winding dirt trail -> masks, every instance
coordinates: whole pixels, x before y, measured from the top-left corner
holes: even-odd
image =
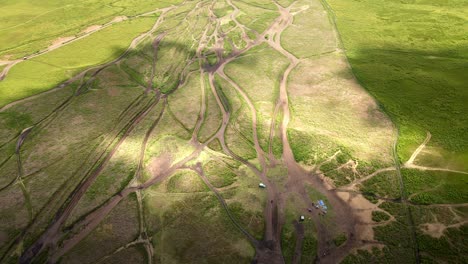
[[[39,239],[34,242],[29,248],[25,250],[20,258],[20,263],[29,263],[37,255],[47,247],[54,245],[59,241],[57,240],[63,226],[80,200],[96,178],[101,172],[120,146],[125,140],[130,133],[146,116],[159,102],[160,96],[158,96],[155,100],[139,113],[135,116],[132,119],[127,126],[122,129],[120,138],[113,145],[109,150],[106,150],[98,160],[92,170],[87,175],[84,180],[78,185],[70,196],[69,202],[55,216],[52,222]]]
[[[457,173],[464,174],[468,175],[468,172],[464,171],[455,170],[447,168],[430,167],[414,164],[414,161],[425,147],[430,140],[431,138],[431,134],[428,130],[425,140],[422,143],[412,154],[408,161],[403,164],[402,168],[417,169],[417,170],[430,171],[441,171]]]
[[[161,14],[153,26],[150,30],[141,34],[132,40],[130,44],[124,52],[119,56],[115,59],[109,62],[89,68],[80,73],[64,82],[53,88],[35,95],[15,101],[4,106],[0,108],[0,113],[15,105],[19,103],[26,102],[34,99],[45,94],[52,93],[59,89],[63,89],[65,87],[78,80],[83,80],[86,75],[90,72],[93,72],[92,76],[88,80],[85,84],[80,85],[81,89],[77,89],[77,95],[82,91],[81,88],[87,87],[87,84],[91,83],[94,77],[99,74],[102,70],[119,62],[127,56],[130,51],[134,49],[145,39],[149,37],[157,30],[160,25],[164,20],[166,13],[176,8],[178,6],[172,6],[167,8],[157,10],[162,13]],[[42,55],[51,51],[45,51],[44,53],[31,55],[28,59]],[[1,77],[3,73],[10,65],[5,68],[0,76]],[[19,60],[15,64],[20,62],[24,60]],[[3,76],[3,78],[6,76],[6,72]],[[70,101],[71,97],[66,101]],[[14,66],[12,64],[10,68]],[[0,77],[0,81],[3,80]],[[71,43],[67,42],[66,44]]]
[[[301,263],[302,249],[305,233],[304,228],[304,226],[296,220],[293,223],[295,229],[296,237],[294,253],[291,263],[294,264],[299,264]]]
[[[393,171],[397,170],[396,169],[395,167],[390,167],[386,168],[380,169],[366,176],[360,178],[354,181],[347,185],[342,186],[340,189],[347,189],[354,190],[356,187],[356,185],[360,184],[380,174],[384,172]]]
[[[148,264],[153,263],[154,252],[154,248],[150,238],[148,237],[146,224],[145,219],[145,213],[142,198],[142,190],[138,189],[136,192],[138,208],[139,222],[139,235],[137,239],[124,247],[128,248],[130,244],[134,243],[139,244],[143,244],[145,250],[147,255],[148,260]],[[167,97],[164,97],[162,108],[159,114],[147,131],[141,146],[138,165],[136,171],[134,175],[134,182],[140,184],[142,177],[142,171],[144,168],[144,163],[145,155],[149,139],[153,133],[155,129],[162,117],[165,111],[167,104]],[[157,93],[158,97],[160,94],[158,91]],[[129,183],[133,185],[133,182]]]
[[[417,169],[417,170],[428,171],[441,171],[457,173],[462,174],[468,175],[468,172],[464,171],[455,170],[444,168],[430,167],[422,166],[411,164],[407,164],[403,166],[402,167],[402,168]]]
[[[23,143],[27,136],[32,130],[33,126],[23,129],[18,137],[17,142],[15,148],[15,155],[17,159],[17,176],[10,182],[4,186],[0,188],[0,191],[2,191],[13,185],[15,183],[21,181],[21,180],[23,176],[23,167],[21,159],[21,155],[20,150]]]
[[[306,192],[304,182],[308,183],[317,191],[326,196],[328,201],[334,209],[335,215],[336,225],[346,234],[348,238],[344,245],[338,248],[331,248],[332,233],[320,222],[318,214],[312,214],[318,233],[318,252],[317,261],[321,263],[337,263],[347,255],[349,251],[360,244],[355,235],[358,221],[350,206],[344,201],[317,175],[310,174],[295,161],[294,156],[287,137],[287,129],[290,118],[289,100],[287,89],[287,81],[292,70],[299,64],[299,60],[281,46],[281,34],[293,21],[293,15],[290,11],[290,8],[284,8],[278,5],[280,16],[276,27],[271,28],[269,34],[270,36],[268,44],[289,59],[290,64],[283,74],[280,84],[280,96],[277,104],[281,107],[283,115],[280,125],[281,137],[283,145],[283,152],[282,157],[288,170],[288,181],[286,185],[286,191],[300,194],[303,201],[310,207],[312,207],[312,202]]]
[[[326,187],[325,183],[315,175],[311,175],[296,162],[289,144],[286,131],[290,118],[287,89],[287,81],[290,73],[299,64],[299,60],[281,47],[281,33],[292,24],[293,16],[288,8],[284,8],[278,5],[280,15],[266,31],[260,35],[258,39],[249,43],[244,50],[236,50],[225,59],[220,56],[222,48],[217,49],[219,63],[208,69],[210,86],[212,91],[216,98],[219,107],[223,113],[223,123],[217,134],[225,153],[237,160],[245,164],[268,185],[267,196],[270,203],[265,206],[265,238],[262,246],[257,249],[256,261],[260,263],[284,263],[281,251],[281,228],[283,220],[280,214],[283,206],[283,196],[279,193],[274,184],[266,176],[266,162],[258,141],[256,115],[255,109],[245,93],[238,85],[225,75],[223,69],[225,65],[252,47],[261,43],[267,42],[273,48],[282,54],[290,60],[290,64],[283,74],[280,83],[280,94],[273,118],[275,117],[280,108],[283,115],[280,125],[281,138],[283,145],[283,159],[288,170],[288,176],[287,191],[301,194],[302,199],[308,204],[312,203],[305,190],[303,182],[306,182],[326,196],[337,212],[338,226],[348,234],[348,239],[345,245],[334,251],[330,251],[330,242],[333,238],[325,226],[318,220],[318,215],[313,218],[317,226],[319,238],[319,252],[327,254],[326,256],[319,256],[319,260],[324,263],[332,263],[342,258],[353,248],[358,244],[354,237],[356,221],[350,208],[335,192]],[[229,113],[224,108],[222,100],[217,93],[213,80],[215,73],[224,79],[239,92],[251,111],[253,132],[254,146],[263,169],[259,171],[256,167],[231,152],[226,145],[224,139],[225,127],[229,118]],[[301,252],[298,248],[296,259],[300,256]],[[217,39],[217,43],[222,43],[222,39]],[[270,139],[273,131],[270,127]],[[267,41],[265,36],[270,36]]]
[[[425,139],[421,145],[416,149],[409,159],[405,164],[406,165],[412,165],[414,161],[419,154],[424,148],[429,141],[430,141],[431,137],[431,133],[429,132],[427,132],[427,135]]]
[[[228,216],[233,224],[235,225],[237,229],[241,231],[249,241],[254,247],[258,247],[259,243],[246,229],[241,226],[235,218],[230,211],[226,202],[222,196],[218,191],[210,182],[206,176],[203,169],[201,165],[201,163],[197,163],[192,169],[193,170],[200,176],[203,181],[215,195],[228,215]]]
[[[230,151],[225,142],[224,133],[227,123],[223,122],[223,126],[220,130],[219,138],[224,152],[239,161],[248,166],[268,187],[266,190],[268,203],[266,203],[264,211],[265,219],[265,230],[264,241],[257,247],[255,260],[259,263],[285,263],[281,251],[280,236],[281,232],[280,211],[278,205],[279,199],[279,195],[276,185],[266,175],[267,168],[264,153],[260,146],[257,131],[257,117],[255,108],[245,92],[233,81],[224,73],[224,66],[228,63],[235,59],[255,46],[263,44],[267,30],[254,41],[249,41],[244,49],[240,50],[235,50],[226,58],[222,58],[222,52],[218,49],[218,57],[219,63],[210,69],[210,73],[215,73],[228,82],[242,97],[248,106],[252,116],[252,123],[254,147],[262,169],[258,170],[255,166]],[[275,28],[277,23],[281,21],[277,19],[273,23],[269,28]],[[219,96],[214,90],[214,93],[217,98],[218,103],[221,108]],[[210,83],[213,88],[215,86],[210,77]],[[220,44],[225,40],[222,37]],[[226,114],[224,116],[229,120]],[[231,5],[236,9],[235,5]]]
[[[144,244],[149,263],[153,262],[153,247],[144,222],[144,214],[142,196],[148,188],[167,179],[177,170],[186,167],[187,162],[195,160],[211,141],[218,139],[225,154],[247,166],[263,182],[267,184],[266,192],[267,200],[264,210],[265,228],[264,238],[260,241],[254,238],[233,216],[221,194],[208,180],[200,163],[191,167],[215,195],[233,223],[256,249],[254,262],[278,264],[285,262],[281,249],[281,231],[285,221],[284,216],[286,200],[291,193],[298,194],[303,203],[309,208],[313,206],[313,202],[309,196],[305,186],[309,186],[325,196],[333,208],[335,215],[335,224],[339,230],[345,233],[348,239],[341,247],[334,247],[332,241],[336,233],[325,225],[317,211],[310,214],[317,230],[318,240],[317,263],[338,263],[353,249],[368,243],[380,243],[375,241],[364,241],[359,239],[356,226],[362,223],[353,208],[319,175],[318,171],[308,171],[296,162],[287,135],[288,124],[291,118],[288,93],[288,80],[291,73],[300,63],[299,59],[282,47],[281,42],[282,33],[293,24],[294,15],[291,11],[292,4],[285,8],[277,4],[279,15],[267,29],[253,40],[248,37],[247,33],[248,28],[235,19],[241,12],[231,0],[226,1],[234,10],[229,16],[242,31],[243,39],[247,44],[243,49],[234,48],[230,55],[224,55],[224,44],[227,40],[226,34],[222,34],[220,19],[215,18],[213,10],[209,9],[211,24],[204,31],[199,41],[194,57],[191,62],[198,61],[200,69],[201,104],[190,142],[195,150],[174,165],[170,156],[163,155],[156,160],[158,172],[145,182],[141,179],[148,140],[162,117],[167,101],[167,97],[158,92],[153,95],[152,81],[155,75],[156,58],[159,45],[167,32],[158,35],[152,42],[154,53],[150,78],[145,88],[147,94],[155,97],[138,110],[132,109],[144,102],[141,96],[137,98],[120,114],[119,119],[124,125],[114,138],[109,139],[108,145],[95,161],[94,165],[85,175],[84,179],[73,191],[69,198],[43,233],[33,244],[24,251],[20,259],[20,263],[29,263],[42,253],[48,251],[51,262],[55,262],[92,232],[115,207],[132,193],[136,193],[138,202],[139,226],[139,234],[137,238],[97,261],[104,262],[109,256],[138,244]],[[261,148],[258,137],[257,114],[254,105],[244,90],[233,80],[225,74],[224,67],[254,47],[266,43],[273,49],[279,52],[289,60],[289,64],[282,74],[279,85],[279,98],[275,106],[270,127],[268,154]],[[65,223],[85,193],[130,133],[144,118],[151,118],[152,122],[146,133],[141,145],[137,170],[130,184],[65,230]],[[239,93],[249,109],[252,116],[252,130],[253,144],[261,169],[257,168],[253,163],[239,156],[229,149],[226,143],[225,136],[231,115],[229,104],[217,88],[215,81],[215,77],[220,77],[226,81]],[[147,13],[162,12],[152,29],[134,39],[124,53],[113,61],[91,68],[72,78],[57,88],[61,88],[77,80],[83,80],[76,95],[83,93],[90,82],[105,68],[118,62],[125,58],[128,52],[156,31],[164,19],[165,13],[177,7],[173,6],[168,8]],[[199,143],[198,134],[205,120],[207,105],[207,91],[212,93],[222,114],[222,124],[205,143]],[[282,159],[288,171],[288,177],[282,193],[278,185],[266,175],[268,171],[279,163],[272,154],[272,145],[276,125],[279,125],[279,134],[283,147]],[[297,236],[292,263],[300,263],[304,236],[304,226],[297,221],[293,223]],[[360,183],[386,171],[398,170],[399,168],[390,167],[379,170],[355,181],[345,188],[353,188]],[[206,59],[204,53],[207,48],[216,54],[218,60],[215,65],[207,66],[202,63]],[[162,100],[164,105],[158,116],[150,117],[149,114]],[[414,166],[413,161],[429,140],[428,138],[409,161],[408,166]],[[29,130],[20,134],[18,139],[17,154]],[[68,99],[53,112],[63,111],[75,95]],[[84,78],[89,71],[94,71],[90,79],[84,82]],[[206,47],[212,38],[216,41],[213,47]],[[182,76],[178,87],[185,85]],[[1,112],[15,103],[0,108]],[[212,33],[208,34],[211,25],[215,28]],[[197,9],[206,2],[201,2],[196,5]],[[124,120],[125,116],[131,116],[130,120]],[[337,153],[329,159],[334,159]],[[277,117],[281,118],[277,124]]]
[[[117,17],[108,22],[104,24],[93,27],[89,30],[81,31],[84,33],[73,37],[66,37],[61,41],[57,41],[53,43],[48,47],[35,53],[28,55],[24,56],[23,59],[19,59],[10,61],[3,61],[1,65],[7,65],[0,74],[0,81],[4,80],[11,69],[13,67],[19,63],[48,53],[55,50],[72,43],[85,38],[93,34],[111,26],[118,23],[125,21],[129,19],[134,19],[160,12],[164,13],[179,6],[180,5],[174,6],[164,8],[156,9],[155,10],[139,14],[129,17],[122,18],[122,16]]]
[[[105,203],[89,214],[83,219],[73,225],[70,232],[68,233],[72,235],[64,239],[59,248],[55,249],[51,257],[52,260],[57,260],[72,248],[80,241],[86,237],[91,231],[95,229],[110,212],[114,208],[119,204],[119,202],[138,190],[145,190],[154,185],[163,181],[173,174],[177,170],[184,167],[185,164],[199,156],[204,146],[200,144],[199,148],[195,149],[192,153],[180,161],[173,165],[171,165],[171,160],[170,156],[163,156],[159,158],[158,163],[159,172],[144,183],[137,186],[130,186],[124,189],[114,196],[109,199]]]

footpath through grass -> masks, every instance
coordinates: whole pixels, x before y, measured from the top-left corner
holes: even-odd
[[[468,16],[465,0],[434,1],[427,0],[322,0],[324,4],[329,6],[334,14],[339,33],[353,71],[358,80],[377,100],[399,129],[398,155],[401,162],[407,161],[413,152],[424,140],[427,130],[432,134],[432,139],[414,162],[427,166],[465,170],[468,163],[468,141],[466,136],[468,131],[468,94],[466,76],[468,65],[468,40],[466,36],[466,23]],[[410,210],[414,224],[408,225],[406,208],[398,203],[385,202],[378,207],[395,217],[395,221],[374,228],[375,239],[387,245],[380,251],[375,248],[370,252],[357,250],[357,254],[348,256],[342,263],[375,263],[415,262],[413,250],[417,251],[422,263],[433,263],[443,261],[464,262],[466,249],[461,238],[466,234],[467,226],[460,221],[464,216],[453,207],[436,206],[439,204],[463,203],[467,201],[466,175],[457,173],[403,169],[401,173],[409,201],[413,203]],[[364,184],[366,192],[385,194],[398,198],[398,193],[388,192],[388,179],[375,178]],[[387,216],[375,211],[372,219],[377,222],[385,221]],[[415,232],[416,243],[411,243],[410,232]],[[440,233],[434,232],[433,227],[442,228]]]
[[[99,25],[109,22],[118,16],[125,16],[130,17],[157,9],[180,3],[182,0],[160,0],[156,1],[144,0],[139,1],[129,0],[83,0],[79,1],[69,0],[53,0],[43,1],[23,0],[19,1],[15,0],[3,0],[1,3],[0,22],[0,58],[6,58],[8,59],[19,58],[27,54],[31,54],[46,47],[51,44],[53,40],[59,37],[73,36],[92,25]]]
[[[73,76],[84,69],[110,61],[123,53],[130,44],[133,39],[142,33],[149,30],[156,20],[156,17],[145,17],[118,23],[82,39],[38,57],[32,59],[15,65],[9,72],[6,78],[0,82],[0,107],[17,100],[31,96],[48,90]]]
[[[466,136],[468,125],[467,111],[468,91],[466,87],[466,73],[468,66],[468,41],[466,37],[466,22],[468,14],[462,7],[467,5],[464,0],[441,1],[420,0],[416,1],[352,0],[327,0],[335,14],[338,28],[351,65],[356,76],[363,86],[378,100],[385,111],[389,114],[400,130],[398,153],[402,161],[407,160],[416,147],[423,141],[426,131],[430,131],[433,137],[430,144],[441,148],[467,163],[468,143]]]

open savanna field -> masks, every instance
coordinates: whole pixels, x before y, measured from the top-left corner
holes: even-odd
[[[468,257],[468,120],[467,93],[468,50],[466,1],[302,0],[176,0],[156,1],[142,0],[20,1],[0,0],[0,201],[0,263],[382,263],[464,263]]]

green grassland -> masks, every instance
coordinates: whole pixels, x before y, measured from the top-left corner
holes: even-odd
[[[288,137],[296,160],[308,166],[315,166],[323,172],[334,181],[335,185],[340,186],[348,183],[375,170],[392,164],[392,148],[394,132],[391,124],[370,96],[365,93],[354,81],[344,62],[344,55],[340,53],[330,53],[316,57],[304,58],[298,66],[290,73],[288,90],[292,117],[288,127]],[[356,175],[347,168],[338,168],[351,160],[358,162]],[[329,161],[327,160],[336,154],[335,158]],[[333,109],[333,111],[322,111],[325,109]]]
[[[466,187],[468,183],[467,175],[448,172],[441,172],[419,171],[406,169],[402,171],[403,180],[408,194],[411,198],[410,200],[418,204],[457,203],[463,203],[467,201],[468,197],[468,191]]]
[[[285,224],[282,230],[281,237],[281,244],[285,260],[285,263],[293,263],[293,258],[294,252],[296,245],[297,240],[297,235],[295,229],[294,222],[297,226],[298,222],[297,214],[298,215],[301,213],[294,204],[300,203],[300,199],[297,198],[297,196],[292,196],[287,202],[289,204],[285,219]],[[301,224],[305,227],[305,232],[302,246],[302,250],[301,263],[309,263],[313,261],[316,257],[317,251],[317,241],[316,232],[314,224],[310,218],[308,218]]]
[[[273,2],[269,1],[261,0],[263,1],[236,1],[235,5],[242,11],[241,15],[238,18],[239,22],[245,25],[246,27],[259,33],[263,32],[267,27],[278,15],[275,7]]]
[[[86,38],[75,42],[46,54],[24,62],[14,66],[8,74],[7,78],[0,83],[0,105],[3,106],[14,101],[49,90],[87,68],[104,63],[116,58],[123,53],[132,40],[141,33],[149,30],[154,22],[154,17],[152,18],[142,18],[125,22],[109,27]]]
[[[465,35],[465,22],[468,16],[466,12],[460,11],[466,2],[460,1],[436,2],[432,1],[352,1],[332,0],[328,1],[336,16],[337,25],[354,73],[363,86],[374,96],[399,127],[400,134],[398,152],[400,159],[404,162],[423,139],[427,130],[433,134],[432,144],[464,158],[462,163],[467,164],[466,156],[468,149],[466,138],[466,125],[468,121],[466,116],[468,96],[464,74],[468,57],[467,42]]]
[[[432,134],[431,139],[414,163],[425,166],[466,171],[468,150],[466,138],[467,120],[466,115],[468,94],[466,90],[465,74],[468,56],[464,31],[467,13],[460,10],[467,4],[463,1],[435,2],[431,1],[354,1],[330,0],[323,3],[330,9],[330,19],[335,21],[350,64],[356,78],[377,100],[399,129],[397,152],[400,162],[405,162],[424,139],[428,131]],[[404,247],[413,248],[422,263],[431,263],[445,260],[458,262],[466,257],[459,241],[466,228],[466,224],[456,224],[461,219],[467,219],[456,210],[457,204],[466,202],[466,175],[454,172],[402,169],[401,173],[403,186],[408,199],[412,204],[405,213],[404,206],[393,205],[388,202],[378,206],[396,218],[395,222],[374,228],[376,238],[387,243],[382,253],[376,249],[371,252],[360,251],[354,256],[347,257],[346,263],[363,263],[372,259],[377,262],[384,262],[392,259],[411,258],[411,251],[393,255]],[[362,183],[360,190],[370,198],[377,196],[399,200],[401,196],[398,190],[397,175],[393,172],[387,172]],[[403,245],[395,243],[405,238],[398,238],[400,230],[408,230],[407,234],[415,233],[413,245]],[[373,214],[373,221],[386,221],[388,216],[376,210]],[[447,203],[448,207],[436,205]],[[432,205],[427,208],[419,205]],[[405,214],[410,216],[405,220]]]
[[[79,243],[74,249],[64,256],[62,261],[71,263],[84,262],[90,262],[94,260],[99,259],[111,254],[115,250],[116,246],[120,247],[133,240],[138,234],[138,227],[137,200],[134,196],[120,204],[96,229],[94,229],[91,235]],[[140,259],[145,257],[139,252],[136,254],[125,257],[127,259],[135,258]],[[117,242],[114,236],[119,237]],[[99,251],[93,249],[98,247]]]
[[[400,199],[401,195],[399,188],[398,176],[396,172],[392,171],[388,172],[382,173],[362,183],[362,185],[359,190],[366,195],[375,195],[380,197],[384,197],[392,199]]]
[[[405,208],[401,204],[391,203],[384,203],[379,207],[395,217],[395,221],[385,225],[374,228],[375,236],[376,239],[384,242],[386,246],[381,251],[377,250],[373,253],[371,258],[380,263],[385,262],[392,263],[401,260],[407,261],[409,263],[415,263],[414,244],[410,235],[411,234],[410,227],[407,220],[407,214]],[[362,252],[356,255],[359,256],[366,256],[366,252]],[[351,261],[351,263],[360,263],[355,261]],[[353,255],[348,258],[353,259]]]
[[[247,95],[247,99],[252,103],[255,108],[257,117],[257,130],[259,134],[260,145],[264,150],[268,150],[269,124],[274,110],[278,95],[278,83],[281,73],[287,65],[287,60],[278,53],[264,44],[249,51],[241,58],[229,64],[225,69],[226,75],[234,81]],[[242,103],[247,107],[248,105],[245,98],[241,97]],[[243,113],[238,116],[241,117],[245,116]]]
[[[4,57],[9,59],[18,58],[34,53],[47,47],[55,38],[67,36],[73,36],[78,34],[89,26],[103,24],[109,22],[117,16],[126,16],[131,17],[182,2],[177,0],[169,1],[152,1],[112,0],[100,1],[92,0],[78,1],[43,1],[39,2],[26,0],[18,1],[8,1],[2,1],[2,12],[0,15],[0,31],[2,35],[2,40],[0,43],[0,58]]]
[[[360,86],[356,84],[346,62],[345,55],[340,52],[339,43],[331,26],[325,15],[323,6],[318,2],[299,1],[295,7],[299,14],[294,17],[293,26],[287,29],[281,43],[295,55],[302,59],[300,64],[290,73],[288,89],[292,118],[288,128],[288,135],[294,151],[296,160],[301,161],[308,165],[313,165],[321,162],[340,149],[354,159],[384,164],[391,163],[391,147],[393,134],[391,124],[372,98],[364,92]],[[320,42],[309,41],[309,45],[302,42],[306,39],[320,39]],[[333,109],[333,111],[322,111],[325,109]],[[299,45],[304,47],[299,49]]]
[[[463,137],[466,126],[462,72],[467,60],[462,45],[467,41],[461,33],[466,12],[425,0],[410,1],[330,0],[331,7],[319,0],[189,1],[95,0],[37,3],[25,1],[4,1],[7,12],[0,14],[0,58],[13,59],[44,49],[57,37],[78,35],[90,25],[102,25],[121,15],[128,17],[83,38],[15,65],[0,83],[0,107],[15,101],[0,112],[0,262],[65,263],[252,263],[272,253],[279,255],[278,262],[293,263],[332,262],[353,263],[405,263],[462,262],[466,259],[467,211],[466,142]],[[414,161],[414,165],[430,166],[433,170],[404,163],[423,140],[429,130],[433,137]],[[326,214],[312,207],[320,199],[328,206]],[[133,47],[129,44],[144,32],[150,32]],[[402,169],[394,155],[395,142]],[[138,14],[172,6],[144,16]],[[267,188],[259,188],[259,182],[267,182]],[[294,160],[287,159],[290,147]],[[259,37],[267,28],[271,34]],[[437,22],[453,23],[450,28]],[[285,119],[289,107],[290,120]]]
[[[284,48],[299,58],[306,58],[335,51],[337,44],[337,40],[333,34],[329,34],[333,31],[333,26],[328,20],[326,12],[311,12],[311,10],[322,10],[323,8],[319,1],[297,1],[294,6],[298,9],[303,11],[294,17],[294,21],[295,27],[289,27],[284,33],[284,39],[283,40]],[[320,41],[310,41],[315,39],[320,39]]]
[[[149,215],[158,219],[158,231],[154,235],[153,241],[156,246],[155,250],[157,260],[162,262],[183,263],[194,261],[208,263],[217,263],[221,261],[225,263],[241,263],[245,262],[252,257],[252,250],[248,245],[231,225],[215,197],[208,195],[193,195],[180,199],[176,199],[164,210],[158,210],[151,205]],[[147,199],[151,203],[153,199],[168,201],[173,200],[156,195]],[[158,217],[154,215],[153,210],[157,210]],[[188,233],[194,235],[187,236]]]

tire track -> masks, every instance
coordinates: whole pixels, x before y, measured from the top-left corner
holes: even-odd
[[[291,263],[294,264],[300,264],[301,262],[302,249],[304,238],[305,233],[304,228],[304,226],[296,220],[293,223],[295,229],[296,237],[294,253]]]
[[[397,149],[398,142],[399,138],[399,131],[396,127],[396,139],[393,145],[393,156],[396,168],[396,170],[399,181],[401,197],[401,202],[404,208],[407,212],[407,218],[408,224],[410,228],[410,236],[412,241],[415,259],[417,264],[421,263],[419,245],[417,240],[417,236],[416,229],[413,217],[410,206],[408,206],[407,192],[406,191],[401,173],[400,163],[398,158]]]
[[[24,251],[20,258],[20,263],[29,263],[47,247],[54,246],[57,242],[57,237],[62,227],[86,191],[103,169],[129,134],[135,127],[157,104],[159,102],[160,96],[144,109],[129,122],[127,126],[123,128],[119,134],[121,135],[109,150],[107,154],[104,152],[92,168],[92,170],[88,172],[83,181],[77,186],[64,206],[55,216],[53,221],[40,237],[40,238],[33,243],[29,248]]]
[[[222,196],[218,191],[209,181],[206,176],[202,167],[201,168],[201,163],[197,163],[194,167],[190,168],[198,174],[203,181],[215,195],[226,212],[231,221],[236,227],[239,231],[243,233],[244,235],[255,248],[258,247],[259,243],[245,228],[240,225],[232,214],[226,202]]]
[[[293,24],[293,14],[290,13],[290,9],[294,2],[289,7],[284,8],[277,4],[281,16],[278,19],[277,27],[271,29],[266,33],[270,36],[267,43],[273,48],[289,59],[290,64],[283,74],[280,83],[280,94],[278,102],[282,110],[283,118],[280,124],[281,138],[283,145],[283,159],[288,170],[288,182],[286,188],[288,192],[297,193],[301,194],[302,200],[311,207],[312,203],[309,197],[305,191],[304,183],[307,182],[316,190],[326,196],[329,203],[333,206],[336,217],[336,224],[346,233],[348,238],[344,245],[338,248],[334,248],[330,247],[332,238],[330,232],[319,220],[317,215],[313,213],[313,217],[318,233],[318,248],[317,261],[321,263],[334,263],[338,262],[346,256],[350,250],[359,244],[355,237],[357,220],[348,204],[341,200],[335,192],[328,189],[324,181],[319,179],[318,175],[310,174],[295,161],[294,156],[287,137],[287,128],[290,118],[289,101],[287,89],[287,81],[292,70],[299,64],[299,60],[281,46],[281,36],[285,29]]]

